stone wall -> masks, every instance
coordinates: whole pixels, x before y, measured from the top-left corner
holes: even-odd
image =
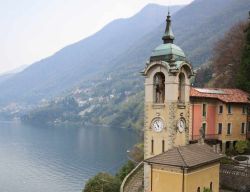
[[[230,189],[238,192],[249,192],[250,190],[250,167],[241,167],[229,165],[221,165],[220,172],[220,187],[223,189]]]

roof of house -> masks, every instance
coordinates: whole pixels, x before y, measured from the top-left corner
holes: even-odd
[[[212,148],[206,144],[202,144],[198,143],[196,144],[190,144],[185,146],[175,147],[163,153],[145,160],[145,162],[152,164],[157,164],[173,166],[180,167],[189,168],[196,167],[218,161],[224,156],[222,155],[214,152]]]
[[[250,95],[246,92],[243,91],[239,89],[232,89],[214,88],[191,88],[190,93],[190,97],[207,98],[211,98],[221,100],[222,102],[229,103],[250,103]]]

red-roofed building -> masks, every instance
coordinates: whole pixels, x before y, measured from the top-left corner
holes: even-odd
[[[241,90],[237,89],[206,88],[191,88],[190,92],[191,110],[191,120],[192,124],[189,131],[190,135],[190,141],[196,141],[199,137],[201,127],[205,132],[205,136],[206,140],[211,142],[220,144],[222,151],[224,151],[235,144],[236,141],[241,140],[250,139],[250,117],[247,110],[250,102],[249,94]]]

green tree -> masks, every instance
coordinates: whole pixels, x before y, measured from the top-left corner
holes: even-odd
[[[139,143],[139,144],[134,145],[130,151],[128,155],[130,159],[134,161],[134,162],[138,162],[138,163],[142,161],[143,161],[144,157],[144,145],[143,143]]]
[[[97,175],[92,178],[88,180],[85,186],[85,187],[82,192],[119,192],[120,185],[120,181],[118,179],[111,175],[107,173],[98,173]]]
[[[125,177],[135,168],[135,164],[131,161],[129,161],[124,165],[123,165],[121,169],[117,172],[116,177],[122,182]]]
[[[236,86],[236,80],[238,76],[237,74],[240,74],[240,68],[242,57],[242,53],[244,49],[245,41],[245,35],[244,30],[245,30],[247,26],[246,22],[242,22],[235,24],[228,32],[224,34],[223,38],[218,41],[215,45],[211,62],[211,66],[213,74],[212,80],[207,84],[211,87],[231,88],[235,88]]]
[[[249,21],[247,29],[245,30],[246,34],[246,42],[243,51],[240,65],[237,81],[237,87],[248,92],[250,92],[250,57],[250,23]]]
[[[236,151],[241,154],[245,152],[245,151],[248,147],[249,146],[249,142],[247,141],[237,141],[235,147]]]

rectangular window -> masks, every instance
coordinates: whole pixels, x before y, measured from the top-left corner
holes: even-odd
[[[204,131],[205,134],[206,132],[206,123],[202,123],[202,128]]]
[[[165,152],[165,140],[162,140],[162,152]]]
[[[223,105],[220,105],[219,108],[219,114],[222,114],[223,112]]]
[[[202,116],[205,117],[206,117],[206,104],[203,104],[202,107]]]
[[[246,114],[247,110],[247,108],[248,107],[244,106],[242,108],[242,113],[245,114]]]
[[[228,123],[227,128],[227,134],[230,135],[232,130],[231,129],[232,125],[231,127],[231,123]]]
[[[245,134],[245,123],[242,123],[241,128],[241,134]]]
[[[151,152],[153,155],[154,151],[154,140],[152,138],[151,143]]]
[[[229,104],[227,105],[228,113],[229,114],[233,113],[232,112],[232,108],[231,104]]]
[[[222,134],[222,123],[219,123],[218,126],[218,133],[219,135]]]

